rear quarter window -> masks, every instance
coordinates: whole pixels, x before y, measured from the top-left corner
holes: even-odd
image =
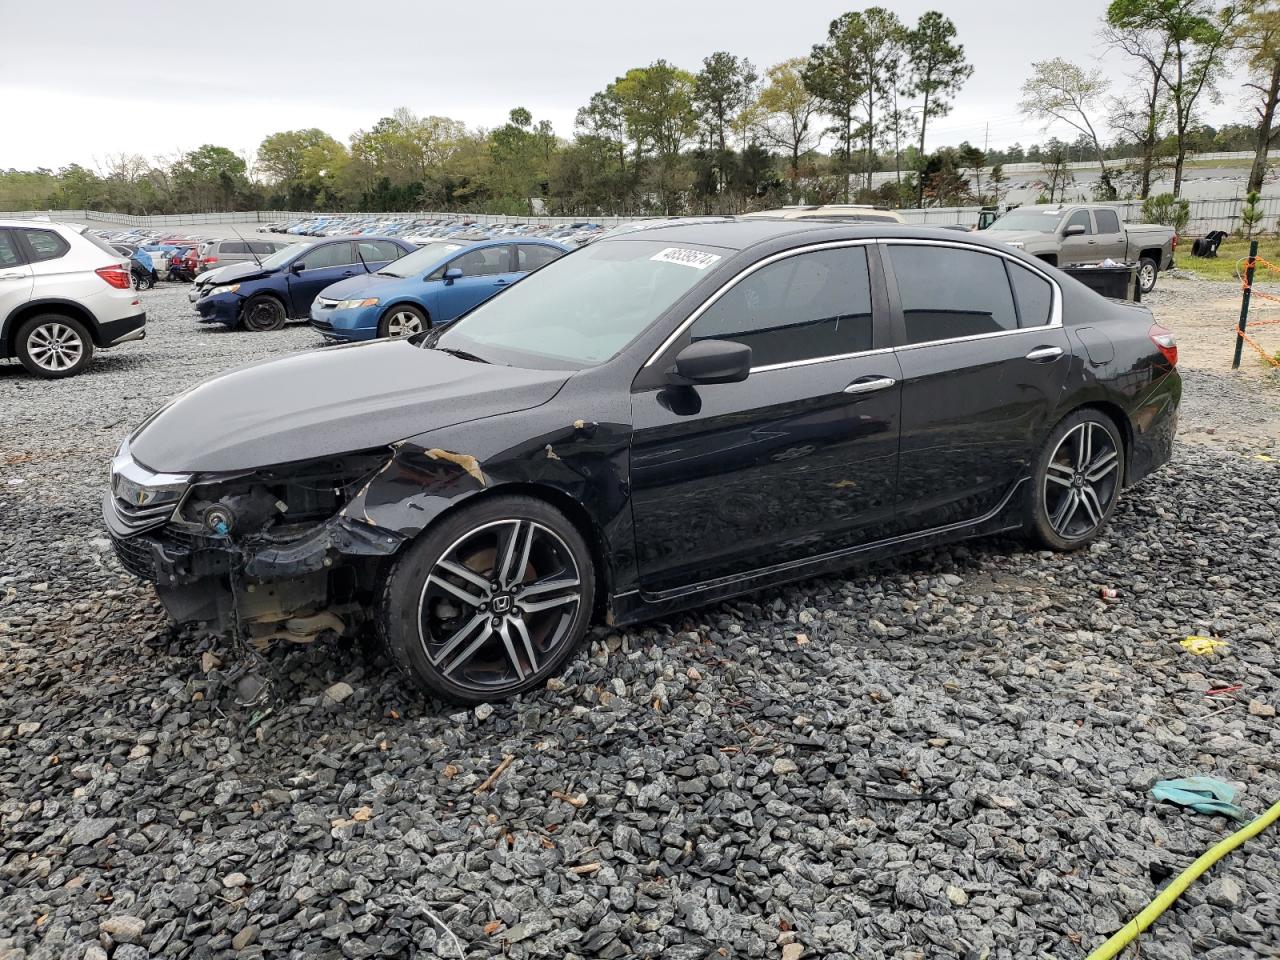
[[[1006,261],[1016,300],[1020,327],[1024,328],[1047,325],[1050,320],[1053,300],[1052,285],[1045,279],[1032,271],[1013,262]]]

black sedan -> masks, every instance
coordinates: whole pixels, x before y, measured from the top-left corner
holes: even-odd
[[[155,586],[174,621],[263,642],[377,628],[402,666],[434,694],[463,703],[495,699],[533,688],[560,669],[593,620],[618,625],[935,543],[1020,528],[1048,547],[1066,551],[1089,543],[1105,526],[1123,489],[1170,458],[1180,393],[1175,340],[1144,307],[1107,301],[1050,266],[977,235],[902,226],[715,218],[664,224],[603,239],[550,264],[446,329],[415,338],[311,352],[236,370],[184,393],[134,431],[116,456],[103,513],[123,563]]]

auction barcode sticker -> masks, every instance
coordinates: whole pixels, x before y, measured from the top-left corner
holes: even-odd
[[[714,265],[722,256],[690,249],[678,248],[666,248],[651,257],[649,260],[679,264],[702,270]]]

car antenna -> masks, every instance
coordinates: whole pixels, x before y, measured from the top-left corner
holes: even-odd
[[[360,249],[360,243],[357,239],[353,244],[358,257],[367,274],[371,273],[368,267],[367,263],[364,259]]]
[[[231,228],[236,235],[244,244],[247,251],[254,257],[255,261],[261,269],[263,265],[255,250],[253,250],[251,246],[239,233],[233,225]]]

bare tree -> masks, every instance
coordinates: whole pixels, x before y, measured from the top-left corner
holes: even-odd
[[[1091,116],[1097,113],[1110,84],[1098,70],[1088,71],[1061,58],[1032,63],[1032,75],[1022,84],[1020,110],[1029,117],[1042,121],[1046,128],[1055,121],[1065,123],[1086,137],[1093,146],[1102,175],[1107,176],[1105,152]]]

